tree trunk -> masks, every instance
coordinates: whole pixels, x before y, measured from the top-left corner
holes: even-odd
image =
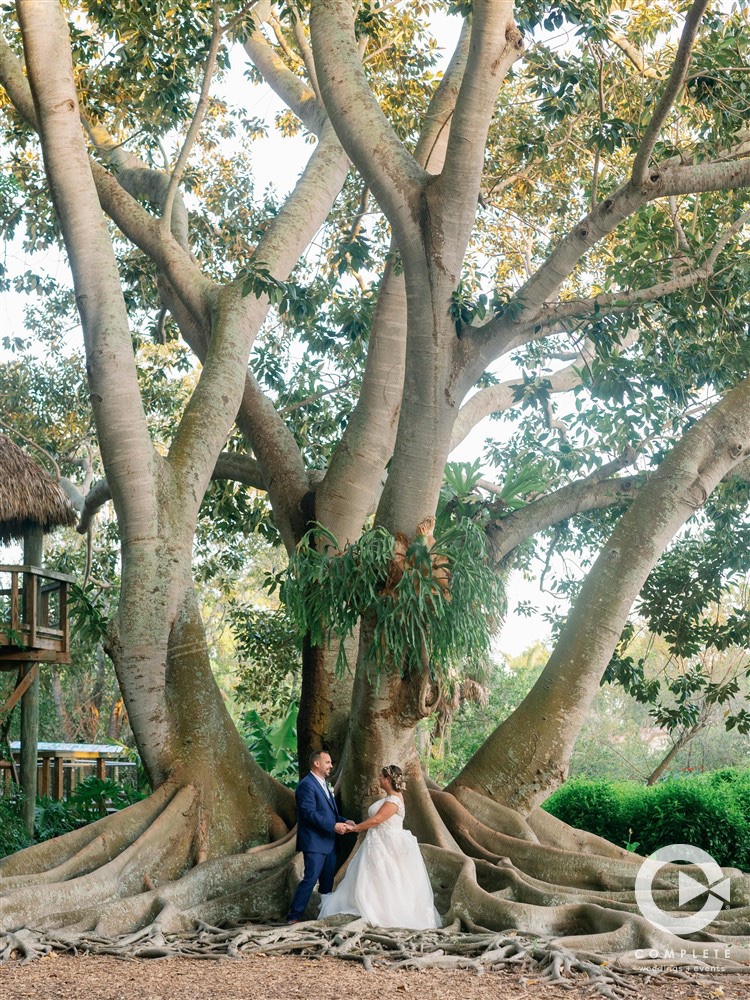
[[[707,722],[701,722],[682,733],[647,779],[646,784],[649,787],[654,785],[669,766],[678,753],[687,745],[702,731],[706,728]]]
[[[303,643],[301,696],[297,724],[298,756],[300,775],[304,775],[309,768],[309,756],[314,750],[327,749],[331,754],[337,774],[343,755],[349,722],[353,681],[353,672],[357,657],[359,629],[344,642],[349,667],[340,677],[335,670],[340,641],[334,636],[329,646],[313,646],[306,638]]]
[[[76,736],[75,727],[71,720],[65,704],[63,691],[59,673],[57,667],[53,665],[50,670],[51,690],[54,705],[58,724],[61,733],[65,742],[73,742]]]
[[[152,787],[190,785],[198,790],[206,816],[211,816],[202,850],[209,856],[266,841],[280,830],[279,818],[289,825],[294,822],[288,799],[252,759],[233,724],[211,670],[204,630],[189,574],[189,552],[176,552],[172,541],[153,546],[131,544],[124,547],[121,602],[109,646],[131,726]],[[159,571],[159,566],[170,565],[169,575]]]
[[[22,813],[25,827],[29,835],[33,837],[37,788],[37,767],[38,745],[40,680],[38,666],[36,675],[21,699],[20,746],[20,779],[23,796]],[[41,527],[36,526],[27,529],[24,535],[23,550],[23,565],[42,567],[43,533]],[[25,606],[24,614],[28,623],[32,596],[27,592],[26,587],[38,588],[38,578],[30,575],[26,579],[24,587]],[[33,607],[38,608],[38,594],[37,601],[33,601]],[[27,669],[33,669],[33,664],[29,663]]]
[[[633,603],[653,566],[681,526],[702,505],[720,480],[747,455],[750,432],[750,379],[746,379],[696,423],[662,462],[618,524],[586,578],[578,598],[545,669],[522,704],[493,733],[450,785],[450,789],[471,788],[527,814],[565,780],[569,759],[601,677],[613,653]]]
[[[425,782],[417,749],[416,733],[419,721],[428,715],[436,698],[436,690],[427,677],[414,673],[402,679],[396,667],[386,674],[369,656],[372,639],[372,621],[364,620],[360,629],[360,658],[355,679],[350,724],[340,783],[341,798],[347,815],[359,816],[366,812],[366,807],[380,794],[377,780],[380,770],[388,764],[396,764],[402,769],[407,780],[405,796],[407,808],[407,826],[421,842],[443,848],[457,849],[456,843],[435,810]]]

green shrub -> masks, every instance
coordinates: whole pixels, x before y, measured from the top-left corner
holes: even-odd
[[[640,852],[647,855],[667,844],[678,843],[689,844],[707,851],[722,866],[747,867],[750,836],[750,824],[737,806],[731,792],[731,786],[713,787],[706,782],[689,780],[668,781],[645,790],[632,809],[632,826],[641,842]]]
[[[144,797],[144,791],[131,785],[120,784],[109,779],[101,779],[91,774],[77,785],[68,799],[59,801],[43,797],[37,799],[35,818],[35,841],[40,842],[81,827],[106,816],[111,809],[119,810]]]
[[[76,816],[71,806],[64,800],[56,800],[43,796],[36,799],[34,836],[35,842],[40,842],[54,838],[84,825],[85,821]]]
[[[712,787],[722,789],[730,795],[735,805],[750,823],[750,771],[737,768],[722,768],[722,769],[700,776],[697,780],[705,782]]]
[[[21,802],[19,798],[0,797],[0,857],[4,857],[30,845],[31,840],[27,832],[21,816]]]
[[[586,830],[621,846],[628,836],[628,819],[623,814],[623,794],[619,794],[615,783],[599,780],[580,778],[568,781],[544,803],[544,809],[571,826]]]
[[[720,865],[750,869],[750,771],[723,769],[712,774],[677,780],[671,780],[649,787],[632,782],[612,782],[577,779],[566,783],[545,802],[543,807],[553,815],[571,825],[601,836],[619,845],[636,844],[639,855],[648,855],[669,844],[690,844],[708,851]]]
[[[267,725],[255,709],[249,709],[243,714],[241,722],[241,731],[249,750],[260,767],[289,787],[296,785],[298,779],[297,756],[297,726],[298,704],[292,702],[285,717]]]

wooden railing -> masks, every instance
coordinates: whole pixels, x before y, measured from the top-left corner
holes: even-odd
[[[68,608],[68,586],[74,579],[64,574],[31,566],[0,565],[0,669],[12,669],[14,665],[24,661],[44,660],[60,663],[70,662],[70,638]]]
[[[72,790],[78,782],[79,777],[86,768],[102,780],[106,777],[106,769],[110,768],[110,774],[116,782],[121,778],[122,772],[135,767],[135,763],[127,759],[126,749],[119,745],[52,743],[40,742],[37,748],[38,779],[37,786],[39,796],[49,796],[58,800],[64,798],[66,790]],[[0,795],[11,793],[11,778],[12,766],[10,760],[0,759]],[[18,759],[20,752],[20,742],[14,741],[7,745],[14,759]]]

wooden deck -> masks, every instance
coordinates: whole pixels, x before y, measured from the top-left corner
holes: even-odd
[[[0,565],[0,670],[13,670],[23,663],[36,662],[70,663],[70,633],[67,609],[68,587],[74,578],[63,574],[33,566]]]

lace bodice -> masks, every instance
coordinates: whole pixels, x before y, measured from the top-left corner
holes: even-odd
[[[389,795],[372,803],[368,809],[368,817],[374,816],[380,809],[385,802],[394,802],[397,806],[397,812],[382,824],[374,829],[381,829],[392,824],[402,826],[405,815],[405,807],[403,801],[399,795]]]

